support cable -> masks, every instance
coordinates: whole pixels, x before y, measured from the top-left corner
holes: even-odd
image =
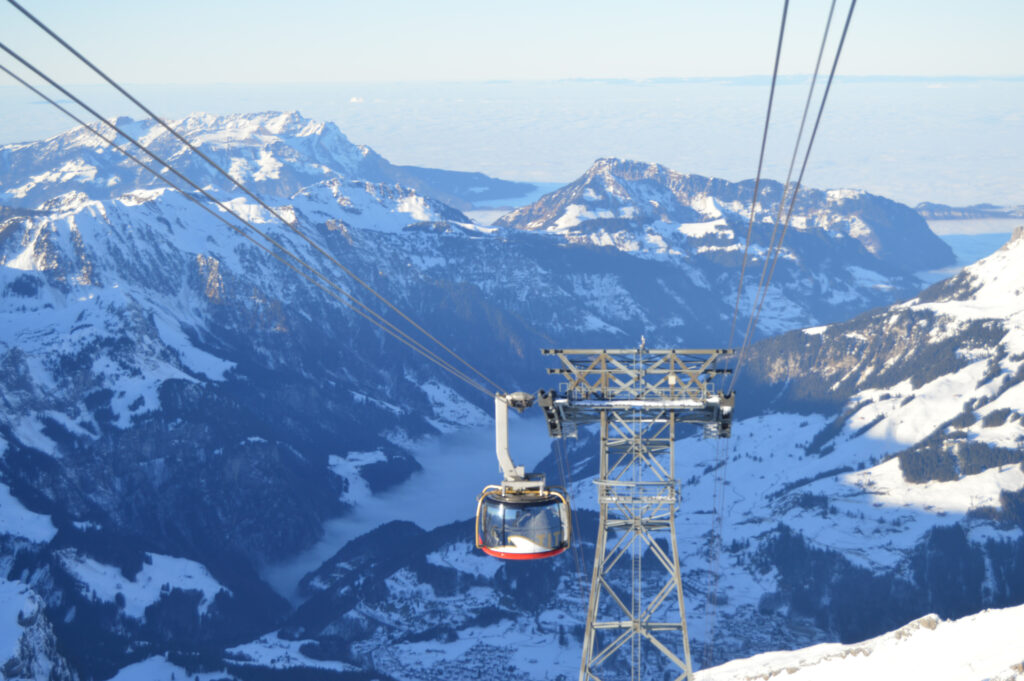
[[[791,222],[796,199],[802,182],[827,100],[851,21],[857,0],[851,0],[851,2],[826,85],[817,113],[795,186],[790,196],[786,217],[774,254],[770,255],[771,265],[765,285],[760,292],[760,297],[754,314],[749,320],[743,346],[738,354],[730,386],[731,391],[737,381],[740,369],[745,358],[745,351],[750,343],[752,333],[760,316],[764,301],[780,255],[782,243]]]
[[[836,0],[832,0],[819,49],[795,144],[793,150],[769,245],[755,299],[756,307],[750,317],[729,387],[730,393],[735,387],[741,365],[760,316],[781,251],[784,238],[791,221],[797,195],[799,191],[837,66],[855,6],[857,0],[852,0],[833,62],[825,91],[822,97],[797,181],[790,192],[790,184],[818,76],[834,13]],[[704,665],[708,666],[713,663],[713,644],[722,541],[723,517],[725,508],[725,471],[733,444],[729,442],[721,446],[716,457],[722,461],[715,473],[713,505],[715,520],[712,535],[712,585],[710,591],[710,601],[706,629],[710,629],[704,652]],[[776,228],[783,223],[781,232],[775,242]],[[782,218],[784,209],[786,214],[784,223]],[[731,329],[730,336],[730,347],[733,338]],[[737,320],[734,312],[733,325]]]
[[[832,0],[817,58],[814,72],[812,76],[799,128],[778,207],[777,215],[773,224],[773,229],[754,300],[740,354],[748,347],[751,337],[752,329],[756,327],[756,320],[770,284],[769,269],[773,270],[781,249],[782,237],[775,241],[779,225],[783,224],[783,214],[786,208],[787,199],[798,190],[800,184],[794,185],[791,192],[790,183],[803,136],[807,117],[820,70],[821,62],[826,44],[835,7],[835,0]],[[735,384],[735,378],[731,383],[730,388]],[[782,231],[783,237],[786,230],[785,226]]]
[[[205,161],[219,173],[304,240],[316,250],[404,320],[500,392],[504,393],[501,387],[477,369],[457,353],[430,333],[398,308],[350,269],[340,262],[299,229],[296,222],[289,222],[276,210],[270,206],[179,133],[160,117],[57,34],[44,23],[15,0],[8,0],[9,3],[123,95],[169,132],[183,144]]]
[[[832,0],[815,65],[797,136],[787,173],[786,180],[783,186],[783,193],[780,199],[778,213],[776,219],[776,224],[781,222],[792,175],[796,162],[805,127],[806,122],[820,70],[821,64],[835,9],[836,0]]]
[[[737,293],[731,325],[728,345],[731,349],[733,344],[748,257],[749,247],[751,242],[752,230],[755,219],[758,200],[759,187],[765,154],[775,91],[787,16],[789,0],[785,0],[781,21],[773,70],[769,97],[762,137],[760,152],[752,199],[748,228],[744,249]]]
[[[712,525],[709,550],[710,584],[708,588],[704,627],[705,631],[705,643],[702,653],[702,666],[706,668],[713,664],[714,635],[716,623],[718,596],[717,592],[720,578],[724,506],[725,482],[725,469],[728,463],[729,447],[719,439],[716,445],[715,459],[718,464],[715,468],[713,482],[713,502]]]
[[[192,194],[183,190],[161,174],[134,156],[114,140],[103,135],[53,99],[2,65],[1,70],[75,121],[158,179],[187,198],[248,240],[271,255],[349,309],[355,312],[428,359],[474,388],[489,395],[493,393],[447,362],[383,318],[284,246],[191,181],[114,125],[100,117],[97,112],[0,42],[0,48],[9,53],[89,112],[98,117],[100,121],[133,143],[194,188],[207,199],[237,219],[305,268],[322,281],[318,281],[285,260],[266,246],[252,238]],[[344,296],[363,309],[359,309],[340,296]],[[327,290],[325,283],[336,291]]]
[[[760,183],[768,136],[788,13],[789,0],[785,0],[781,17],[769,95],[764,124],[747,230],[735,303],[730,328],[728,347],[733,345],[749,256],[749,251],[759,198]],[[711,565],[711,582],[705,619],[706,640],[703,652],[704,666],[708,666],[711,661],[713,646],[714,621],[717,607],[717,591],[719,579],[721,531],[722,527],[719,509],[719,501],[724,506],[724,475],[729,453],[728,448],[719,442],[716,448],[715,458],[719,465],[715,468],[713,484],[713,521],[709,561]],[[775,240],[775,226],[768,244]],[[766,276],[762,273],[761,282]]]

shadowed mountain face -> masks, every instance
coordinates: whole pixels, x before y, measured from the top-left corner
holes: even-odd
[[[106,678],[124,666],[163,652],[185,668],[223,667],[224,651],[279,629],[318,641],[296,660],[343,660],[329,669],[364,670],[374,666],[378,649],[399,640],[429,646],[493,626],[503,627],[477,653],[509,636],[555,637],[566,658],[576,655],[579,587],[562,585],[564,562],[519,569],[479,565],[461,528],[426,531],[397,524],[352,546],[305,581],[306,603],[296,613],[258,577],[265,564],[293,556],[321,538],[325,520],[350,512],[367,495],[392,490],[419,470],[415,439],[487,422],[491,396],[465,385],[345,308],[180,194],[161,188],[76,130],[44,142],[0,148],[0,197],[17,209],[0,213],[0,517],[5,575],[37,593],[67,663],[84,677]],[[540,347],[629,347],[645,334],[649,345],[721,347],[728,335],[745,230],[744,185],[679,175],[653,165],[601,160],[581,180],[503,219],[497,229],[480,227],[437,197],[380,179],[365,161],[372,152],[349,144],[336,128],[288,113],[224,117],[194,116],[178,123],[183,132],[308,233],[323,249],[506,389],[546,387]],[[762,333],[835,321],[918,292],[913,270],[946,257],[900,206],[871,195],[809,191],[788,237],[762,317]],[[372,307],[378,303],[307,243],[215,176],[148,122],[120,121],[245,217]],[[816,400],[820,416],[786,430],[825,447],[853,416],[826,428],[862,389],[840,381],[834,395],[775,371],[766,350],[753,351],[747,390],[758,412],[788,384],[772,411]],[[749,513],[772,518],[820,510],[816,496],[801,506],[787,490],[773,507],[750,506]],[[390,601],[393,591],[436,610],[430,626],[402,627],[403,609]],[[777,544],[751,543],[751,566],[803,530],[773,530]],[[686,475],[697,499],[715,464],[705,456]],[[706,574],[706,539],[691,537],[694,585]],[[752,250],[756,272],[770,228],[759,212]],[[542,599],[522,609],[539,584],[563,602],[550,617]],[[479,599],[471,614],[440,624],[467,592]],[[746,639],[726,651],[767,649],[769,641]],[[789,641],[815,641],[831,630],[827,623]],[[458,668],[458,657],[441,656],[429,673]],[[909,242],[921,242],[912,265],[896,254]],[[790,365],[804,361],[795,347],[773,353]],[[388,614],[387,626],[360,608],[369,602]],[[884,371],[899,374],[900,349],[894,347]],[[275,664],[249,648],[230,657]],[[585,475],[587,450],[574,453],[576,476]],[[781,462],[752,449],[741,456],[758,463]],[[416,676],[394,655],[388,673]],[[846,461],[808,474],[865,463],[860,453]],[[794,469],[769,492],[794,483],[803,473]],[[436,578],[434,597],[415,583]],[[840,364],[845,351],[820,349]],[[507,663],[531,671],[530,662],[509,658]],[[976,347],[991,347],[992,337],[981,334]],[[766,615],[778,631],[789,621]],[[357,574],[338,561],[368,566]],[[403,541],[416,549],[387,553]]]

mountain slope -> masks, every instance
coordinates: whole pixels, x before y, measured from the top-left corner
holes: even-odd
[[[34,592],[25,585],[0,579],[0,656],[0,671],[5,679],[41,681],[76,681],[78,677],[60,653],[53,629],[44,612],[44,604]]]
[[[936,681],[980,681],[984,680],[1015,681],[1024,677],[1024,663],[1019,646],[1019,632],[1024,630],[1024,606],[999,610],[990,610],[954,621],[943,621],[934,614],[923,617],[893,631],[870,640],[848,645],[824,644],[801,650],[767,653],[702,671],[695,675],[699,681],[744,681],[769,678],[785,673],[786,677],[804,681],[815,679],[834,681],[869,678],[927,678]]]
[[[44,204],[47,216],[7,221],[2,227],[3,359],[2,479],[6,489],[58,528],[56,538],[31,537],[38,543],[22,554],[17,574],[28,574],[55,614],[58,637],[81,641],[72,651],[77,669],[102,678],[126,663],[165,649],[167,639],[187,648],[199,640],[238,643],[272,626],[287,607],[256,575],[258,565],[301,549],[321,537],[323,521],[346,510],[349,479],[329,473],[329,456],[354,451],[379,451],[379,460],[364,470],[375,488],[394,484],[419,466],[383,434],[433,432],[425,417],[434,415],[426,388],[438,376],[422,363],[399,361],[384,367],[398,382],[369,396],[358,387],[378,384],[377,351],[407,356],[339,310],[271,257],[250,247],[179,196],[159,190],[139,190],[109,201],[93,201],[78,193],[64,194]],[[453,211],[393,186],[345,185],[347,205],[380,229],[393,230]],[[161,579],[152,598],[132,605],[93,595],[105,592],[87,576],[108,571],[120,591],[132,592],[141,579]],[[139,578],[154,559],[158,565],[177,560],[193,561],[192,567]],[[336,199],[334,243],[345,243],[341,218],[353,221]],[[211,592],[192,588],[198,573],[220,585]],[[297,199],[308,212],[321,205],[314,193]],[[297,251],[305,246],[292,235],[278,233]],[[76,638],[89,631],[110,632],[102,646],[97,635]],[[332,197],[338,185],[327,184],[321,189]],[[367,279],[372,272],[353,262]],[[420,416],[404,412],[415,404]],[[465,402],[453,391],[451,402]]]

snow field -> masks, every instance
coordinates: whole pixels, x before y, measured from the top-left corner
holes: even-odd
[[[35,513],[28,510],[11,494],[8,486],[0,483],[0,535],[9,535],[23,538],[36,543],[46,543],[52,540],[57,532],[49,516]]]
[[[232,663],[276,669],[292,669],[305,668],[330,670],[339,672],[357,671],[360,669],[339,661],[314,659],[301,652],[301,648],[306,645],[315,645],[317,641],[303,640],[294,641],[278,638],[278,632],[271,632],[254,641],[231,648],[226,651]]]
[[[1010,464],[990,468],[980,473],[951,481],[930,481],[923,483],[909,483],[905,481],[897,459],[893,458],[867,470],[842,476],[845,482],[870,492],[873,503],[880,503],[890,507],[913,508],[939,514],[953,513],[964,515],[969,511],[984,507],[997,507],[1001,504],[1000,493],[1004,491],[1017,491],[1024,487],[1024,472],[1019,464]]]
[[[697,672],[696,681],[749,681],[772,678],[778,676],[799,681],[860,681],[864,679],[926,679],[932,681],[1011,681],[1024,678],[1024,650],[1022,646],[1024,627],[1024,605],[1000,610],[989,610],[954,621],[944,621],[933,615],[927,615],[897,630],[857,644],[822,644],[799,650],[766,653]]]
[[[451,388],[434,380],[423,382],[417,382],[429,401],[435,417],[428,421],[442,433],[449,433],[468,427],[482,427],[491,423],[491,416],[465,399]]]
[[[448,567],[470,574],[492,578],[502,565],[501,561],[488,556],[477,550],[474,544],[470,542],[461,542],[449,546],[441,551],[436,551],[427,555],[426,559],[428,563],[444,567]]]
[[[107,681],[225,681],[233,678],[226,675],[222,672],[208,672],[189,675],[185,669],[170,662],[163,656],[154,656],[123,668]]]
[[[231,593],[214,579],[205,566],[187,559],[151,553],[147,553],[142,569],[133,579],[126,578],[118,567],[104,564],[71,550],[66,550],[59,553],[63,566],[88,589],[93,599],[105,602],[115,602],[116,595],[121,594],[124,599],[124,611],[127,616],[137,619],[144,619],[146,608],[157,602],[170,590],[197,591],[202,595],[197,609],[200,616],[205,615],[219,593]]]

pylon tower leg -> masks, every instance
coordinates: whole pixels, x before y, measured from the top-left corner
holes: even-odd
[[[551,437],[574,436],[578,426],[600,423],[599,522],[579,681],[610,681],[617,678],[692,681],[692,664],[687,631],[675,516],[680,494],[674,475],[676,424],[701,426],[705,437],[724,438],[730,435],[735,396],[716,384],[732,371],[717,364],[733,356],[728,349],[648,349],[643,341],[637,349],[544,349],[560,365],[547,371],[563,378],[558,390],[541,391],[538,396]]]
[[[579,681],[608,681],[619,678],[641,681],[647,668],[652,678],[663,679],[665,669],[675,669],[675,681],[692,681],[692,672],[675,522],[678,494],[674,473],[675,416],[669,412],[654,414],[611,410],[602,412],[600,422],[601,455],[598,481],[600,512],[594,567],[584,635]]]

